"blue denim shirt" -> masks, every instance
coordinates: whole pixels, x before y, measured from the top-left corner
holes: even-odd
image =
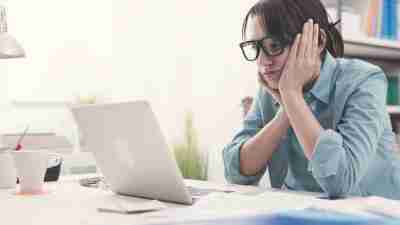
[[[260,88],[251,109],[244,120],[243,125],[236,134],[233,139],[223,150],[223,155],[225,170],[225,176],[228,181],[239,184],[257,184],[268,167],[272,187],[280,188],[284,185],[292,189],[305,191],[324,192],[333,197],[342,197],[350,195],[363,196],[375,195],[395,199],[400,199],[400,162],[399,153],[395,152],[397,147],[386,105],[387,81],[384,73],[379,67],[357,59],[335,59],[328,52],[322,65],[320,76],[310,91],[305,94],[306,101],[315,116],[324,129],[319,135],[311,160],[308,160],[291,127],[286,136],[282,137],[280,144],[263,170],[252,176],[246,176],[240,173],[240,148],[248,139],[252,137],[274,117],[278,109],[272,98],[264,89]]]

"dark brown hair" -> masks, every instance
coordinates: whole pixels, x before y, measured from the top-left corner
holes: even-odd
[[[326,34],[326,46],[321,56],[325,56],[326,50],[335,57],[342,57],[344,49],[343,39],[340,33],[335,27],[336,23],[332,23],[329,21],[327,12],[320,0],[259,0],[247,13],[242,26],[242,36],[244,40],[246,37],[246,31],[248,20],[251,17],[259,16],[265,32],[279,39],[288,41],[292,43],[296,35],[302,32],[303,24],[309,19],[313,19],[314,23],[319,24],[320,29],[324,30]],[[318,40],[322,40],[321,32]]]

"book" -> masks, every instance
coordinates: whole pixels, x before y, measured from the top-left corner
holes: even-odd
[[[377,0],[377,6],[376,25],[376,30],[375,37],[379,38],[381,37],[382,27],[383,8],[383,1],[385,0]]]
[[[390,37],[390,30],[389,32],[390,25],[389,27],[390,19],[390,12],[389,8],[390,4],[389,1],[391,0],[382,0],[382,12],[381,16],[382,20],[381,21],[381,25],[380,38],[385,39],[389,39]]]
[[[398,223],[398,220],[392,218],[386,217],[364,216],[333,212],[323,210],[308,208],[309,209],[297,210],[290,210],[268,214],[268,213],[263,214],[244,216],[246,215],[222,218],[202,220],[192,221],[188,221],[173,223],[177,225],[251,225],[293,225],[291,224],[300,225],[370,225],[374,225],[378,224],[383,225],[394,225]]]
[[[397,38],[397,1],[395,0],[388,0],[389,2],[389,39],[394,40],[398,39]]]
[[[400,42],[400,14],[399,16],[400,12],[400,0],[397,0],[397,10],[395,14],[396,14],[397,18],[397,40],[399,40]]]
[[[379,0],[372,0],[369,2],[368,11],[366,17],[365,23],[365,27],[364,29],[368,37],[376,37],[377,33],[377,21],[379,5]]]
[[[387,96],[386,103],[389,105],[398,105],[399,103],[399,81],[398,76],[388,76],[387,79],[388,79],[388,83]]]

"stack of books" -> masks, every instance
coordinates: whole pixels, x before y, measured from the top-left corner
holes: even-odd
[[[231,217],[203,220],[188,221],[173,223],[177,225],[379,225],[399,225],[399,219],[395,217],[387,216],[364,215],[344,213],[317,209],[307,208],[309,209],[297,210],[289,210],[272,213],[261,213],[257,215],[239,216],[233,216]],[[161,225],[167,225],[166,223]]]
[[[400,1],[396,0],[369,0],[368,5],[368,9],[365,21],[363,28],[364,32],[370,37],[392,40],[400,40],[400,28],[399,30],[400,22],[400,16],[398,15],[400,11]]]
[[[390,105],[399,105],[399,78],[400,74],[398,75],[392,75],[388,74],[387,78],[388,82],[387,97],[387,104]]]

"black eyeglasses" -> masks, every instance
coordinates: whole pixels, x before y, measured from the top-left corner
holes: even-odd
[[[283,52],[286,47],[290,42],[291,41],[281,41],[277,39],[270,36],[267,36],[259,40],[255,40],[247,41],[240,43],[239,45],[246,60],[251,61],[255,61],[258,57],[260,53],[260,49],[262,49],[265,55],[268,56],[277,56],[283,53]]]

